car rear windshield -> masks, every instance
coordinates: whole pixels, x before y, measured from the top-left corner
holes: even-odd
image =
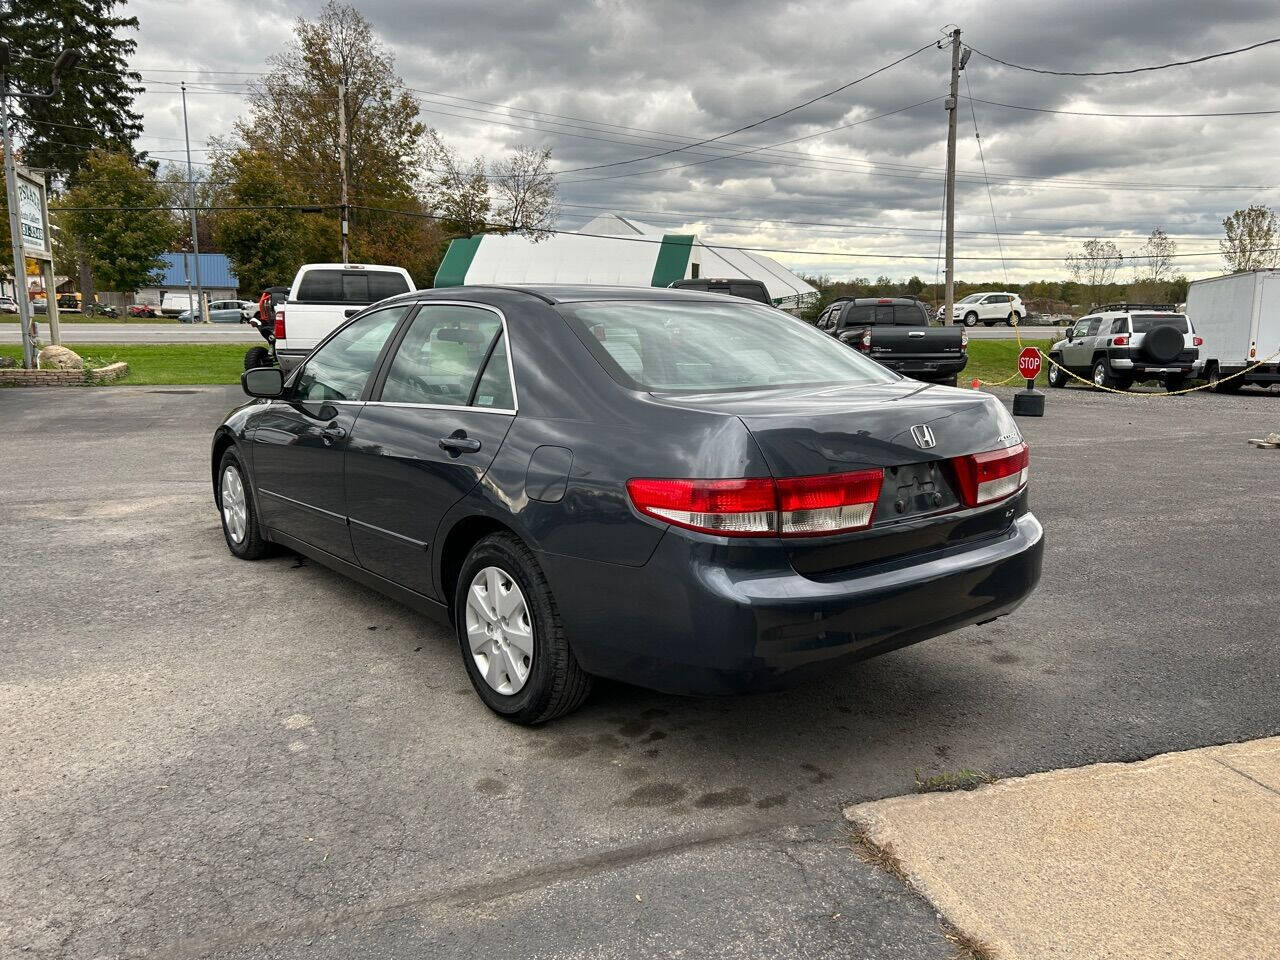
[[[300,302],[368,304],[409,291],[409,286],[403,275],[388,271],[363,271],[318,269],[307,271],[301,280],[298,297]]]
[[[1184,334],[1190,332],[1187,317],[1179,314],[1135,314],[1131,316],[1132,328],[1134,333],[1143,333],[1160,326],[1173,326]]]
[[[747,303],[644,301],[568,304],[558,308],[582,341],[616,380],[628,387],[659,392],[717,391],[823,383],[883,383],[897,380],[898,376],[809,325],[779,311]]]
[[[693,289],[725,294],[751,300],[768,305],[772,305],[772,300],[768,295],[767,290],[762,284],[755,282],[708,280],[679,281],[672,285],[680,289]]]

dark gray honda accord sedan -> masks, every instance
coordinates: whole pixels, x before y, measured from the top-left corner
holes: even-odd
[[[254,400],[231,412],[212,439],[212,478],[227,544],[235,556],[255,560],[277,543],[453,624],[473,687],[494,712],[519,723],[538,723],[576,708],[598,675],[676,693],[721,693],[773,687],[1013,611],[1039,581],[1043,530],[1027,506],[1028,451],[1013,420],[993,396],[906,380],[797,319],[745,300],[667,288],[460,287],[416,292],[371,306],[336,330],[287,379],[270,367],[246,371],[243,385]]]

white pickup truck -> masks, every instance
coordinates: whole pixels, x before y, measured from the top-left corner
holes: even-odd
[[[303,265],[295,276],[286,302],[277,305],[274,320],[275,352],[282,369],[287,373],[297,366],[319,342],[346,320],[371,304],[416,289],[410,274],[402,268],[384,265],[316,263]]]

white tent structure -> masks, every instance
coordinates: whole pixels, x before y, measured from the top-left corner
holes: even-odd
[[[773,259],[737,248],[706,244],[691,234],[673,234],[612,212],[595,218],[574,233],[555,233],[535,242],[525,236],[486,234],[452,241],[434,281],[437,288],[467,284],[570,284],[648,286],[667,286],[675,280],[690,278],[738,279],[747,278],[762,281],[777,306],[794,308],[817,296],[819,292]]]

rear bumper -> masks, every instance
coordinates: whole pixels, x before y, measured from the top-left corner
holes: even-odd
[[[787,563],[766,563],[765,567],[735,568],[712,562],[704,544],[668,531],[645,568],[635,568],[549,556],[542,558],[578,660],[588,672],[672,693],[691,694],[728,693],[777,688],[858,660],[1013,612],[1031,592],[1041,576],[1043,527],[1028,511],[1013,518],[1003,533],[982,543],[941,550],[909,564],[886,564],[855,572],[840,580],[816,580],[800,575]]]
[[[890,356],[879,357],[872,354],[871,358],[900,374],[919,378],[940,377],[957,374],[964,370],[967,365],[967,355],[942,357],[912,358],[897,358]]]
[[[1113,370],[1144,376],[1155,376],[1172,374],[1197,375],[1203,365],[1198,349],[1190,349],[1185,351],[1172,361],[1165,363],[1154,363],[1141,358],[1134,358],[1131,351],[1126,348],[1111,348],[1108,352],[1108,359]]]

